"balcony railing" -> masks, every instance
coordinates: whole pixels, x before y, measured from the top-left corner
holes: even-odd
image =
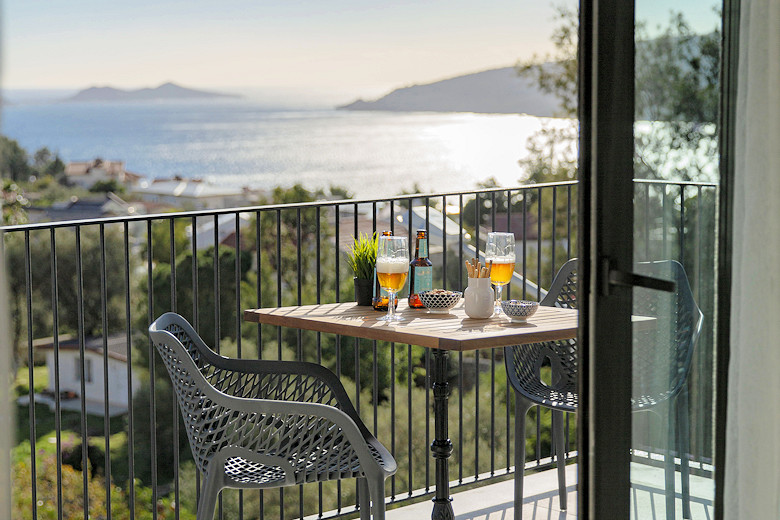
[[[201,479],[194,468],[167,377],[146,334],[147,325],[163,312],[174,311],[185,316],[216,351],[232,357],[310,360],[325,364],[344,380],[360,415],[396,458],[400,469],[387,485],[388,503],[393,505],[433,493],[433,470],[428,447],[432,438],[431,390],[426,380],[431,352],[418,347],[243,323],[243,308],[352,300],[353,286],[343,253],[355,235],[388,229],[412,237],[416,228],[428,228],[435,287],[462,289],[466,280],[464,261],[482,251],[489,230],[513,231],[517,239],[516,274],[506,296],[539,299],[561,265],[576,253],[576,182],[557,183],[369,200],[325,201],[6,227],[3,243],[9,273],[19,405],[14,473],[15,511],[19,518],[72,517],[141,518],[188,518],[194,511]],[[712,385],[712,299],[704,288],[712,281],[714,250],[715,185],[636,181],[636,259],[673,258],[684,262],[706,320],[691,376],[692,454],[693,467],[705,472],[713,456],[709,438]],[[451,468],[455,487],[512,474],[513,397],[506,383],[501,348],[485,352],[458,353],[451,368],[450,430],[455,445]],[[346,481],[259,492],[225,490],[219,505],[224,518],[354,517],[356,484]],[[528,469],[550,465],[549,412],[536,410],[529,414]],[[574,456],[574,416],[567,418],[568,456]],[[640,439],[645,453],[652,453],[656,442],[652,434]]]

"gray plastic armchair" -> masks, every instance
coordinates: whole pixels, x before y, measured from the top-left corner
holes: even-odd
[[[217,497],[222,488],[269,488],[346,478],[357,478],[360,500],[360,518],[368,520],[370,508],[375,519],[385,519],[384,480],[396,472],[396,463],[391,455],[369,432],[358,416],[338,378],[326,368],[313,363],[225,358],[212,351],[184,318],[174,313],[165,313],[149,327],[150,335],[171,377],[195,462],[204,476],[197,514],[197,520],[213,519]]]
[[[664,421],[663,430],[668,432],[665,462],[666,514],[668,520],[675,518],[674,468],[673,447],[677,446],[680,462],[683,518],[691,518],[690,504],[689,467],[687,455],[689,442],[688,394],[686,382],[691,366],[693,351],[702,327],[703,316],[694,299],[684,268],[679,262],[668,260],[637,264],[637,272],[673,281],[676,288],[673,293],[634,288],[633,313],[657,318],[653,330],[635,331],[633,335],[633,384],[631,400],[632,412],[653,411]],[[525,416],[530,406],[539,405],[552,410],[553,449],[557,458],[560,502],[562,510],[566,508],[563,412],[575,412],[578,404],[577,383],[577,341],[571,340],[505,347],[505,363],[509,381],[515,392],[515,520],[522,519],[523,477],[525,458]],[[577,259],[572,259],[564,264],[556,276],[548,293],[539,305],[577,308]],[[541,366],[551,367],[549,383],[541,378]]]
[[[540,405],[552,410],[552,446],[557,457],[560,507],[565,510],[567,506],[565,478],[564,413],[576,411],[578,402],[577,391],[577,356],[576,339],[504,347],[504,357],[508,378],[515,394],[515,469],[514,514],[516,520],[522,519],[523,479],[525,460],[525,418],[528,410],[534,405]],[[547,294],[539,305],[577,309],[577,259],[572,259],[565,263],[558,272]],[[543,365],[551,368],[551,379],[549,383],[544,381],[541,374]]]
[[[637,263],[637,271],[642,274],[673,281],[676,287],[673,293],[640,288],[635,288],[633,295],[633,314],[656,317],[656,326],[651,330],[633,332],[632,380],[632,412],[654,412],[663,422],[662,430],[667,432],[667,454],[665,458],[665,491],[667,519],[673,520],[675,516],[675,492],[674,487],[675,465],[673,449],[676,445],[680,461],[682,508],[683,518],[691,518],[688,451],[690,442],[688,389],[687,380],[691,367],[694,348],[702,329],[703,314],[696,303],[683,266],[675,260]]]

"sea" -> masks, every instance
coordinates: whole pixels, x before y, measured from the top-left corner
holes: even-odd
[[[563,122],[524,115],[410,112],[352,111],[323,108],[276,108],[245,100],[211,101],[96,103],[36,102],[4,105],[0,119],[0,132],[17,141],[31,154],[43,146],[56,153],[66,162],[96,159],[124,161],[128,170],[151,179],[176,176],[205,179],[222,184],[263,189],[301,184],[309,190],[337,186],[345,188],[358,198],[386,197],[418,189],[424,192],[469,190],[493,177],[501,187],[520,184],[525,174],[518,162],[527,154],[527,140],[544,125],[557,125]]]

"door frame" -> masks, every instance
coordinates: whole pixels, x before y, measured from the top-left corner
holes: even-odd
[[[578,514],[587,519],[612,518],[630,518],[629,498],[631,419],[630,398],[632,381],[631,346],[631,287],[609,285],[609,270],[631,272],[633,261],[634,41],[634,2],[622,0],[580,0],[579,106],[580,110],[580,230],[578,282],[587,292],[579,301],[580,314],[578,387],[579,393],[578,436],[579,472]]]
[[[725,469],[727,411],[728,369],[730,356],[732,260],[733,216],[733,192],[735,184],[735,127],[737,96],[740,12],[740,0],[723,0],[722,13],[722,52],[720,82],[719,160],[720,170],[718,234],[717,255],[717,328],[715,337],[716,359],[715,442],[715,499],[714,520],[722,520],[724,515],[723,496]]]
[[[579,49],[579,119],[580,123],[579,192],[579,284],[583,290],[579,299],[580,318],[578,338],[580,348],[578,389],[579,393],[578,434],[578,514],[587,519],[630,518],[630,465],[631,413],[630,406],[631,380],[631,337],[630,314],[632,294],[631,288],[609,285],[609,270],[631,272],[633,262],[633,204],[634,38],[635,14],[634,3],[623,0],[580,0]],[[715,460],[715,520],[723,519],[723,487],[725,471],[728,365],[730,353],[730,306],[732,275],[732,217],[734,177],[734,129],[738,67],[740,0],[722,0],[722,45],[719,129],[719,164],[720,171],[716,290],[717,306],[714,456]]]

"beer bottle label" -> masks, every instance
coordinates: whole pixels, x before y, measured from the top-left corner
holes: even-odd
[[[419,294],[420,292],[432,290],[432,266],[414,266],[414,286],[412,290],[414,294]]]
[[[428,240],[426,239],[420,239],[419,242],[419,258],[427,258],[428,256]]]

